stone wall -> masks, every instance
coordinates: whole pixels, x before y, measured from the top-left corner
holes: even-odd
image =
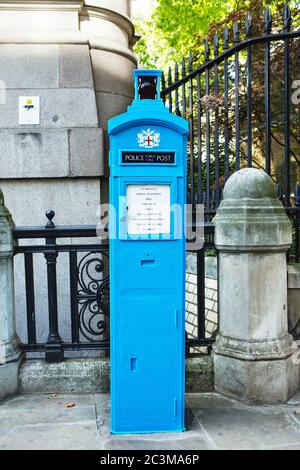
[[[11,212],[17,225],[38,225],[44,223],[44,211],[50,208],[56,211],[56,224],[96,224],[96,211],[100,201],[106,199],[108,146],[106,131],[108,119],[125,111],[133,97],[132,71],[136,66],[136,60],[131,49],[135,40],[134,29],[130,19],[130,0],[94,0],[76,1],[50,0],[46,2],[39,0],[24,1],[18,0],[0,1],[0,88],[5,87],[5,100],[0,105],[0,143],[1,151],[0,186],[5,195],[7,206]],[[40,125],[19,125],[18,112],[18,96],[40,96]]]
[[[84,359],[68,359],[61,363],[53,364],[48,364],[44,361],[36,360],[30,360],[22,363],[20,374],[20,392],[25,393],[104,393],[109,392],[110,386],[110,361],[106,358],[86,358]],[[213,368],[211,356],[203,356],[201,357],[190,357],[186,359],[186,393],[212,392],[214,387],[213,382]],[[1,383],[0,385],[0,397],[1,395]]]
[[[103,173],[103,131],[99,129],[96,103],[89,49],[88,45],[20,44],[16,45],[0,44],[0,56],[2,65],[0,76],[6,85],[6,103],[1,105],[0,122],[1,169],[0,174],[0,185],[5,195],[7,205],[12,212],[16,224],[37,225],[43,223],[45,210],[50,207],[57,211],[57,223],[67,223],[66,218],[72,223],[87,223],[95,220],[95,212],[100,199],[100,187],[99,178]],[[39,126],[18,126],[18,96],[40,96],[41,109]]]
[[[125,111],[133,96],[132,70],[136,67],[136,60],[131,48],[136,39],[130,16],[130,0],[28,0],[0,0],[0,149],[0,187],[4,194],[6,203],[16,225],[45,225],[45,210],[52,209],[56,212],[55,223],[69,225],[97,224],[97,209],[100,202],[107,202],[108,155],[107,126],[108,119]],[[45,340],[48,330],[48,320],[46,263],[42,254],[34,257],[35,293],[38,337],[40,341]],[[58,303],[61,335],[66,342],[70,339],[69,266],[68,257],[63,253],[58,259]],[[20,255],[15,258],[16,304],[17,328],[22,340],[26,340],[26,316],[24,276],[24,261]],[[40,96],[40,125],[19,125],[18,104],[20,96]]]

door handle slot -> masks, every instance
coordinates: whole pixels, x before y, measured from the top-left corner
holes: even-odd
[[[149,266],[154,264],[155,262],[155,260],[150,258],[146,259],[141,259],[141,265],[144,266]]]

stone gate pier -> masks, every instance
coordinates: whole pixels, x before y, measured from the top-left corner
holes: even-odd
[[[14,241],[12,235],[13,221],[10,213],[4,204],[4,199],[2,191],[0,189],[0,399],[17,393],[19,389],[19,369],[22,359],[22,355],[19,346],[19,339],[16,333],[15,314],[14,287],[13,260]]]
[[[292,336],[288,333],[287,296],[287,270],[286,253],[292,242],[292,232],[291,225],[283,207],[277,198],[273,181],[264,171],[248,168],[237,172],[229,178],[224,190],[224,198],[215,216],[215,243],[219,253],[219,306],[220,322],[219,331],[214,348],[215,389],[222,394],[242,400],[257,403],[275,403],[285,402],[295,393],[299,386],[299,368]]]

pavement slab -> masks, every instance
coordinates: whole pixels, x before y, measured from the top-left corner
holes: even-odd
[[[34,449],[57,450],[63,449],[70,450],[196,450],[221,449],[277,449],[300,450],[300,393],[286,405],[270,406],[251,406],[226,398],[214,393],[188,394],[186,402],[186,433],[166,433],[135,435],[110,435],[110,406],[109,395],[103,394],[96,395],[92,394],[77,395],[43,394],[21,395],[0,402],[0,449],[7,450]],[[74,403],[73,407],[67,408],[68,403]]]
[[[94,395],[36,395],[23,395],[4,401],[0,406],[0,449],[23,450],[21,449],[56,450],[68,449],[73,450],[91,450],[100,448],[100,438],[97,428]]]
[[[172,436],[163,436],[159,434],[155,435],[158,437],[153,437],[154,435],[148,435],[148,437],[140,437],[140,436],[129,438],[110,439],[103,444],[103,449],[108,450],[184,450],[208,450],[211,448],[206,441],[205,437],[200,434],[187,432],[185,433],[186,437],[176,438]]]
[[[300,415],[300,406],[288,405],[266,406],[259,406],[247,405],[221,396],[216,394],[196,394],[187,396],[187,402],[205,434],[212,444],[215,449],[279,449],[289,447],[294,447],[300,450],[300,421],[297,420]]]

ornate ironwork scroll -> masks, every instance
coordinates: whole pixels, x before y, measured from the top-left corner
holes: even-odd
[[[83,257],[78,264],[78,295],[79,317],[79,324],[80,334],[87,340],[91,342],[97,342],[109,339],[109,275],[108,270],[109,262],[108,253],[104,252],[99,253],[95,252],[90,252]]]

